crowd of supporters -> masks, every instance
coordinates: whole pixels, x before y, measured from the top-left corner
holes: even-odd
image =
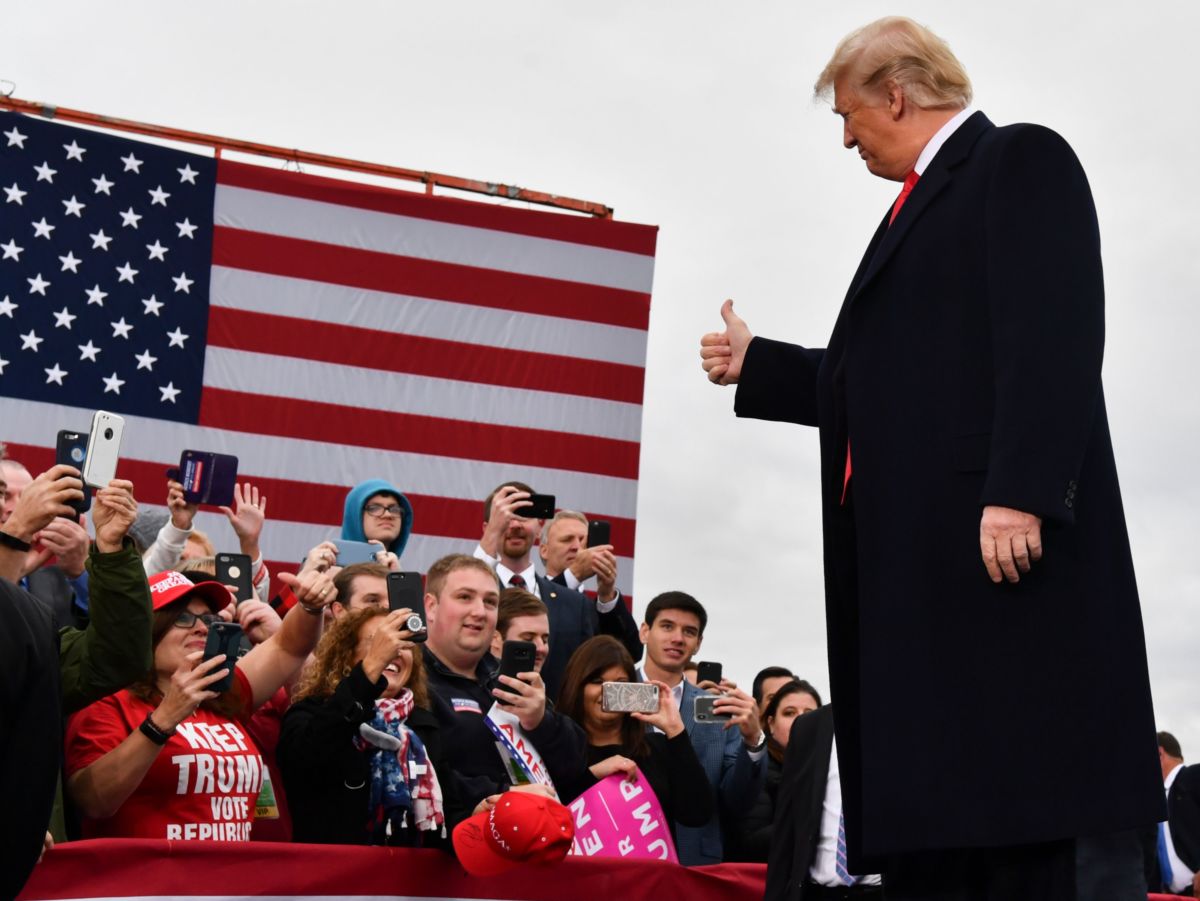
[[[269,574],[263,560],[267,500],[252,484],[238,485],[226,535],[204,536],[178,481],[165,484],[166,509],[138,505],[131,483],[117,479],[94,493],[88,529],[71,507],[85,492],[77,470],[61,464],[36,476],[0,452],[0,645],[4,670],[0,791],[11,803],[0,838],[18,859],[3,875],[0,895],[14,894],[44,849],[73,838],[114,837],[393,845],[455,851],[448,837],[455,826],[512,790],[569,802],[609,775],[645,782],[665,812],[682,865],[791,858],[777,838],[780,819],[811,818],[800,881],[877,894],[879,877],[847,877],[839,861],[840,796],[831,724],[818,689],[785,666],[766,666],[751,680],[751,691],[697,663],[710,614],[694,596],[677,590],[659,593],[637,617],[618,589],[615,547],[587,545],[587,517],[564,508],[545,520],[525,515],[533,489],[522,482],[504,483],[484,500],[480,541],[430,565],[423,583],[424,630],[413,624],[413,609],[390,606],[388,576],[405,570],[403,554],[413,527],[414,507],[394,483],[366,480],[347,493],[341,538],[377,545],[373,560],[343,565],[333,541],[311,548],[296,573]],[[215,554],[235,547],[251,561],[251,591],[245,596],[215,580]],[[510,722],[537,754],[532,776],[497,748],[496,722]],[[651,705],[635,711],[615,709],[605,699],[605,683],[642,683],[658,690]],[[1182,888],[1196,849],[1177,833],[1156,879]],[[533,653],[523,670],[499,673],[508,642],[527,642]],[[206,645],[229,622],[241,627],[223,653],[206,657]],[[1177,780],[1183,753],[1168,735],[1163,779]],[[811,812],[789,801],[803,779],[813,779]]]

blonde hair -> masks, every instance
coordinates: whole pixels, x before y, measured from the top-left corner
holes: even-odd
[[[567,519],[578,521],[586,527],[589,525],[587,517],[576,511],[563,509],[556,512],[553,518],[547,521],[544,526],[541,537],[542,542],[548,541],[548,537],[553,526],[559,522]]]
[[[876,90],[892,81],[901,86],[906,97],[919,107],[929,109],[961,109],[969,105],[972,98],[972,87],[965,70],[945,41],[923,26],[906,17],[885,17],[868,24],[850,34],[841,41],[814,85],[814,95],[819,99],[830,99],[836,82],[846,76],[855,90]]]

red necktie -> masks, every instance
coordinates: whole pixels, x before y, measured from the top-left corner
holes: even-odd
[[[514,574],[509,581],[509,586],[516,588],[525,589],[528,585],[521,574]]]
[[[904,180],[902,189],[894,203],[889,221],[889,227],[895,220],[917,182],[921,176],[914,170],[909,173]],[[850,448],[848,440],[843,489],[841,503],[844,504],[852,471]]]

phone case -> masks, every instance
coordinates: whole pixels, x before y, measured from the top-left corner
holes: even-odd
[[[248,555],[236,554],[218,553],[215,558],[216,580],[222,584],[234,586],[236,590],[236,598],[239,603],[253,598],[252,563]]]
[[[235,623],[215,622],[209,628],[203,660],[208,660],[220,654],[224,654],[229,672],[224,678],[208,686],[209,691],[226,692],[232,685],[234,665],[239,657],[238,650],[243,633],[241,626]]]
[[[590,520],[588,524],[587,539],[587,546],[590,548],[598,546],[611,544],[611,526],[610,522],[603,520]]]
[[[715,683],[720,683],[722,676],[722,664],[713,662],[699,662],[697,666],[697,683],[708,681]]]
[[[121,416],[104,411],[95,411],[88,440],[83,469],[83,479],[86,484],[98,488],[106,487],[115,477],[124,425],[124,420]]]
[[[394,572],[388,574],[387,580],[389,604],[389,610],[408,609],[412,611],[407,624],[408,630],[414,633],[410,640],[414,642],[424,642],[427,638],[427,630],[423,598],[423,587],[420,572]]]
[[[659,703],[659,686],[643,683],[619,682],[604,682],[602,686],[602,709],[611,712],[635,712],[652,713],[658,710]]]
[[[189,503],[216,506],[229,506],[233,501],[239,462],[237,456],[204,451],[184,450],[181,456],[178,479],[183,486],[185,500]]]
[[[89,433],[80,433],[68,430],[62,430],[58,432],[56,444],[56,464],[66,464],[74,467],[82,472],[86,456]],[[91,492],[86,483],[83,488],[84,498],[80,501],[74,501],[69,504],[76,512],[77,516],[88,511],[91,505]]]
[[[732,715],[716,714],[713,710],[713,706],[719,695],[701,695],[695,699],[694,710],[694,720],[698,723],[721,723],[732,720]]]
[[[337,547],[337,565],[342,567],[356,563],[377,562],[375,556],[382,549],[381,545],[343,539],[337,539],[332,542]]]

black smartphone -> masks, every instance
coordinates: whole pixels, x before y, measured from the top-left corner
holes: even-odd
[[[601,520],[589,520],[587,532],[587,547],[592,548],[603,545],[611,545],[611,525],[609,521]]]
[[[556,506],[556,500],[554,495],[532,494],[525,505],[515,509],[513,513],[524,518],[549,519],[554,518]]]
[[[411,642],[423,642],[428,638],[423,597],[424,593],[420,572],[390,572],[387,577],[389,610],[406,609],[412,610],[405,627],[412,633]]]
[[[493,686],[506,691],[512,691],[510,687],[499,681],[499,676],[509,676],[516,679],[519,673],[534,671],[536,647],[533,642],[518,640],[505,640],[503,644],[499,667],[493,679]],[[505,703],[497,699],[497,703]]]
[[[220,621],[209,624],[206,644],[202,660],[206,661],[224,653],[226,659],[223,667],[228,669],[227,676],[208,686],[208,690],[222,692],[229,690],[233,682],[233,672],[235,664],[239,657],[239,648],[243,634],[242,628],[239,624]]]
[[[252,568],[252,561],[248,555],[240,554],[218,553],[215,558],[215,577],[218,582],[235,588],[235,596],[237,604],[253,598],[253,588],[251,576]]]
[[[86,450],[89,438],[89,433],[83,433],[67,430],[60,430],[57,435],[55,463],[69,465],[82,472],[86,455]],[[80,515],[90,509],[92,492],[88,486],[84,483],[82,500],[68,502],[75,511],[77,522]]]
[[[722,723],[732,720],[732,714],[718,714],[714,712],[713,705],[720,695],[702,695],[695,698],[694,705],[694,722],[699,723]]]
[[[185,500],[190,504],[202,504],[216,506],[228,506],[232,504],[238,471],[238,460],[236,456],[196,450],[183,450],[177,475],[167,474],[182,483]]]
[[[698,662],[697,667],[697,684],[709,681],[715,684],[719,684],[722,678],[722,664],[718,662]]]

